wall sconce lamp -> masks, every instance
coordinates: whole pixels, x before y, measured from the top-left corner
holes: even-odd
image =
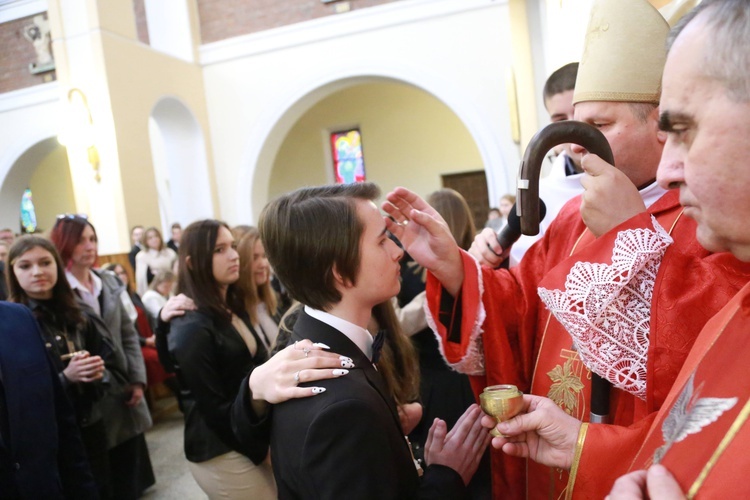
[[[58,143],[69,148],[74,148],[79,151],[86,150],[88,161],[94,171],[94,177],[97,182],[101,181],[100,171],[99,173],[100,161],[99,154],[94,141],[94,132],[93,121],[85,94],[79,88],[71,88],[67,95],[67,107],[65,128],[58,136]]]

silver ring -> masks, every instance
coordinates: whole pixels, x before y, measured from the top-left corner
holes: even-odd
[[[311,350],[310,348],[304,348],[303,351],[305,355],[305,357],[308,357]]]
[[[300,380],[300,371],[298,371],[294,374],[294,378],[295,384],[299,384]]]

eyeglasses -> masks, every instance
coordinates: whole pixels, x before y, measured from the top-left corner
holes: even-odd
[[[88,216],[85,214],[60,214],[56,216],[57,221],[67,219],[71,220],[78,219],[82,219],[87,220]]]

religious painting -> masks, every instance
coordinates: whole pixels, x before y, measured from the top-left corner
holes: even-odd
[[[355,128],[339,132],[332,133],[330,137],[335,179],[336,184],[348,184],[358,182],[363,182],[366,180],[361,136],[359,129]]]

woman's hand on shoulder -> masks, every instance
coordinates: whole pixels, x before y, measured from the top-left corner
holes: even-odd
[[[354,367],[353,359],[326,351],[329,347],[320,343],[313,343],[309,340],[301,340],[280,351],[265,363],[255,368],[249,377],[249,389],[254,400],[263,400],[273,404],[281,403],[290,399],[307,397],[320,394],[327,389],[321,387],[298,387],[298,383],[306,383],[340,377],[348,374],[348,369]]]
[[[175,317],[184,315],[186,311],[197,310],[194,301],[190,298],[183,294],[178,294],[178,295],[171,297],[159,312],[159,316],[162,321],[167,322],[171,321]]]

